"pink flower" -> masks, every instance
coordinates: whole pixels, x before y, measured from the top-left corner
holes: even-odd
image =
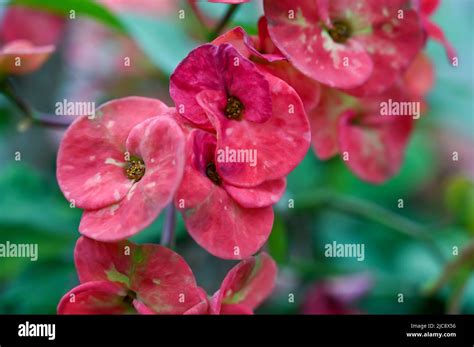
[[[134,312],[145,314],[149,313],[172,314],[182,314],[201,302],[201,289],[197,287],[195,279],[191,270],[183,258],[172,251],[162,246],[149,244],[137,245],[128,241],[123,241],[115,243],[102,243],[82,236],[78,241],[75,250],[75,262],[80,284],[64,295],[58,306],[58,314],[120,314]]]
[[[308,76],[331,87],[350,89],[351,94],[363,96],[382,93],[392,86],[400,75],[409,65],[423,45],[423,33],[417,12],[409,7],[409,0],[308,0],[296,2],[288,0],[276,1],[264,0],[265,14],[268,21],[268,29],[274,43],[296,68]]]
[[[4,73],[9,74],[24,74],[32,72],[40,68],[50,55],[54,52],[55,48],[54,44],[59,40],[64,28],[64,20],[57,16],[48,13],[19,6],[9,6],[0,25],[0,40],[2,43],[0,50],[0,74]]]
[[[310,139],[309,126],[301,100],[295,91],[285,82],[266,72],[259,70],[255,64],[243,56],[231,44],[214,45],[206,44],[192,51],[178,66],[170,78],[170,92],[179,113],[196,125],[217,134],[217,150],[238,149],[256,150],[258,159],[253,167],[247,163],[223,162],[216,162],[216,169],[221,178],[236,186],[249,187],[256,186],[266,181],[282,178],[294,169],[304,156],[308,148]]]
[[[302,307],[302,314],[358,314],[362,312],[355,305],[362,297],[366,295],[373,285],[372,279],[367,273],[345,276],[323,280],[313,284],[307,292]]]
[[[67,199],[77,207],[84,209],[79,229],[82,234],[97,240],[112,241],[124,239],[140,231],[151,223],[171,200],[181,180],[184,163],[184,136],[179,126],[173,119],[175,111],[158,100],[140,97],[128,97],[108,102],[97,109],[94,117],[83,116],[75,120],[66,132],[59,148],[57,163],[57,177],[59,185]]]
[[[173,251],[162,246],[149,244],[137,245],[128,241],[113,243],[104,243],[81,237],[77,243],[75,251],[75,262],[80,284],[64,295],[58,306],[58,314],[119,314],[128,313],[151,314],[250,314],[271,293],[276,277],[276,264],[266,253],[244,260],[228,272],[219,290],[209,299],[204,290],[198,286],[191,270],[183,258]]]
[[[242,55],[231,45],[226,43],[218,46],[207,44],[193,50],[177,68],[171,77],[170,92],[181,115],[192,123],[189,127],[199,127],[204,130],[191,132],[186,151],[188,157],[183,181],[174,201],[182,213],[189,233],[202,247],[218,257],[241,259],[255,253],[267,239],[273,225],[273,212],[271,206],[281,198],[285,188],[285,177],[303,158],[309,146],[309,124],[300,98],[288,84],[274,76],[261,70],[252,62]],[[240,152],[248,159],[240,160],[234,157]]]
[[[283,178],[268,181],[253,187],[241,187],[235,186],[226,181],[217,171],[216,154],[216,146],[217,140],[215,135],[199,130],[193,130],[188,137],[186,148],[187,160],[183,179],[175,197],[175,204],[182,213],[188,231],[195,241],[213,255],[223,258],[232,259],[241,259],[249,256],[257,252],[267,239],[271,231],[273,223],[273,211],[271,205],[278,201],[284,192],[287,181]]]
[[[261,16],[258,23],[258,37],[254,38],[250,37],[241,27],[237,27],[223,34],[214,40],[212,43],[217,45],[225,43],[230,43],[245,57],[253,60],[261,70],[268,72],[283,80],[293,87],[300,97],[305,107],[307,113],[318,104],[320,93],[320,84],[316,81],[308,77],[295,68],[281,53],[271,40],[268,33],[266,18]]]
[[[419,12],[422,21],[423,27],[428,37],[442,44],[446,52],[446,54],[450,62],[452,63],[457,54],[454,48],[445,36],[443,31],[437,24],[433,22],[430,18],[436,11],[440,4],[440,0],[413,0]]]
[[[320,104],[309,115],[311,123],[313,148],[320,159],[328,159],[337,154],[341,154],[346,164],[357,176],[366,181],[374,183],[381,183],[396,174],[400,168],[413,126],[413,115],[405,113],[397,115],[382,115],[382,105],[386,105],[390,113],[393,105],[403,102],[412,102],[413,98],[397,86],[384,94],[376,97],[356,98],[334,89],[323,88]]]

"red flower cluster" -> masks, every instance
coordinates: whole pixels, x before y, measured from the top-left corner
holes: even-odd
[[[241,28],[235,28],[212,41],[196,48],[179,64],[170,79],[170,94],[176,107],[168,107],[159,100],[137,97],[118,99],[102,105],[94,114],[78,118],[66,132],[58,153],[57,178],[66,198],[84,211],[79,230],[84,236],[76,246],[76,262],[81,284],[64,297],[58,308],[59,313],[123,313],[133,309],[140,313],[250,313],[269,293],[275,280],[276,266],[266,253],[250,259],[266,242],[273,226],[273,205],[282,197],[286,186],[286,177],[301,161],[312,143],[317,156],[325,160],[339,153],[353,172],[366,181],[380,183],[395,175],[401,166],[414,121],[420,114],[420,103],[432,84],[434,71],[422,50],[428,34],[443,42],[453,57],[454,51],[428,18],[436,5],[424,1],[419,9],[406,0],[328,0],[275,1],[265,0],[257,37],[251,37]],[[123,240],[147,227],[171,201],[181,213],[187,229],[195,241],[213,255],[226,259],[246,259],[229,273],[218,292],[210,300],[197,285],[191,271],[182,258],[164,247],[149,245],[138,246]]]

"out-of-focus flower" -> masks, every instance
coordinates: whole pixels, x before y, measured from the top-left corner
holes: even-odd
[[[359,274],[355,275],[327,279],[317,282],[311,286],[307,292],[301,308],[301,313],[306,314],[358,314],[362,312],[356,306],[357,302],[370,290],[373,285],[371,277],[366,274]]]
[[[408,0],[355,0],[316,0],[309,0],[296,2],[288,0],[277,1],[265,0],[264,4],[270,36],[275,44],[294,66],[308,76],[331,87],[346,89],[352,94],[362,96],[379,94],[389,89],[408,66],[423,46],[423,33],[419,17],[416,11],[410,8]]]
[[[183,180],[175,196],[175,204],[182,213],[188,231],[195,241],[209,252],[214,255],[224,258],[242,259],[255,253],[267,239],[271,231],[273,223],[273,211],[271,205],[278,201],[285,189],[286,182],[284,178],[267,181],[257,186],[251,187],[238,187],[227,182],[217,171],[216,136],[200,130],[195,130],[190,133],[186,147],[187,159]]]
[[[265,253],[244,260],[229,271],[217,292],[210,298],[197,284],[191,269],[180,255],[162,246],[149,244],[137,245],[128,241],[113,243],[103,243],[82,236],[76,244],[75,255],[75,262],[80,284],[64,295],[58,306],[58,314],[119,314],[128,313],[151,314],[252,314],[254,309],[269,296],[274,286],[277,272],[275,262]]]
[[[0,74],[23,74],[30,73],[40,68],[49,57],[55,50],[55,45],[59,40],[62,34],[64,27],[64,19],[49,13],[20,6],[9,6],[0,24]]]
[[[450,62],[452,63],[457,54],[453,46],[448,40],[445,35],[443,31],[437,24],[432,21],[430,17],[435,13],[441,2],[440,0],[413,0],[414,3],[420,14],[421,20],[425,31],[428,38],[430,38],[442,44],[445,50],[447,56]]]
[[[75,120],[65,133],[58,152],[57,167],[57,178],[61,189],[68,200],[84,210],[79,230],[82,234],[98,240],[109,241],[124,239],[140,231],[151,223],[171,200],[181,180],[184,166],[184,136],[179,126],[173,119],[175,109],[168,107],[159,100],[139,97],[128,97],[111,101],[98,108],[93,116],[83,116]]]
[[[336,154],[340,154],[350,169],[360,178],[369,182],[376,183],[383,182],[397,173],[403,161],[404,152],[409,140],[413,125],[415,115],[409,113],[410,109],[416,110],[416,101],[399,86],[395,86],[385,94],[374,97],[356,98],[339,91],[327,87],[323,87],[320,104],[308,115],[311,123],[313,148],[320,159],[328,159]],[[403,105],[410,105],[410,107],[399,107]]]

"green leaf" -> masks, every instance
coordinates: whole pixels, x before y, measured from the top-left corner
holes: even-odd
[[[273,259],[279,264],[286,263],[288,256],[288,239],[287,234],[286,227],[282,219],[277,216],[276,215],[274,223],[273,228],[268,241],[269,252]]]
[[[75,10],[76,19],[82,15],[90,17],[111,27],[119,31],[124,32],[124,28],[121,22],[116,18],[114,14],[105,7],[97,3],[90,0],[16,0],[12,0],[11,4],[27,6],[45,10],[61,15],[65,15],[69,16],[71,10]]]
[[[465,177],[454,177],[448,182],[445,193],[445,202],[448,209],[452,212],[459,224],[465,227],[472,232],[474,232],[474,182]]]

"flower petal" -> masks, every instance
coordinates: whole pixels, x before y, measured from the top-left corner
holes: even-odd
[[[107,281],[95,281],[82,284],[74,288],[63,296],[57,308],[58,314],[123,314],[128,312],[131,308],[124,300],[127,294],[127,290],[123,285]]]
[[[134,305],[140,313],[178,314],[184,313],[202,301],[202,289],[197,287],[193,273],[183,258],[171,250],[162,246],[149,244],[139,245],[126,241],[115,243],[105,243],[82,237],[76,245],[75,254],[76,267],[81,282],[102,280],[120,284],[136,293],[136,301]]]
[[[173,119],[166,117],[156,117],[141,123],[131,130],[127,143],[127,148],[131,155],[137,155],[143,159],[146,167],[145,176],[138,182],[134,183],[133,187],[129,190],[125,198],[116,204],[97,210],[86,210],[83,215],[79,229],[82,234],[100,241],[115,241],[126,238],[140,231],[151,223],[159,214],[164,207],[169,204],[182,178],[184,167],[184,136],[179,126]]]
[[[0,74],[3,73],[17,75],[30,73],[40,68],[53,52],[56,48],[52,45],[44,46],[34,46],[28,41],[19,40],[17,41],[13,41],[5,45],[0,51]]]
[[[253,63],[243,56],[231,44],[224,44],[217,46],[209,44],[205,44],[191,51],[185,59],[180,63],[171,76],[170,81],[170,93],[181,115],[185,117],[199,126],[209,129],[210,125],[206,115],[196,100],[196,96],[202,91],[211,90],[221,92],[224,103],[229,96],[237,97],[244,105],[243,117],[256,122],[265,122],[271,115],[271,100],[268,83]]]
[[[264,0],[265,13],[268,23],[268,31],[275,44],[297,69],[312,78],[331,87],[346,88],[352,88],[360,85],[368,79],[372,72],[372,60],[361,44],[351,38],[343,44],[336,43],[325,30],[321,29],[321,18],[316,1],[305,1],[296,3],[290,0],[273,1]]]
[[[339,118],[342,112],[353,104],[353,98],[349,97],[338,91],[327,87],[323,86],[319,106],[308,113],[309,120],[311,125],[312,141],[313,148],[318,158],[325,160],[330,158],[337,154],[339,150],[338,145],[338,135],[337,131]]]
[[[228,194],[241,206],[247,208],[256,208],[270,206],[278,202],[284,193],[286,188],[286,178],[282,178],[270,181],[266,181],[258,186],[242,188],[230,185],[224,183],[224,187]]]
[[[211,312],[218,313],[223,306],[236,304],[247,307],[251,312],[260,305],[271,293],[275,284],[277,273],[277,267],[273,259],[267,253],[262,253],[256,256],[248,258],[244,260],[231,269],[224,279],[219,290],[214,295],[211,301]]]
[[[123,199],[132,187],[133,181],[127,178],[124,172],[126,145],[127,137],[134,126],[151,117],[170,114],[174,112],[159,100],[140,97],[128,97],[111,101],[98,108],[93,119],[83,116],[75,120],[66,132],[58,150],[57,167],[57,178],[59,186],[68,200],[74,200],[75,206],[84,209],[99,209],[116,203]]]
[[[413,125],[413,119],[409,115],[393,116],[383,116],[377,115],[365,117],[360,125],[356,125],[351,122],[357,117],[356,112],[348,111],[341,116],[339,123],[339,144],[341,153],[347,152],[348,156],[347,164],[354,173],[364,180],[374,183],[382,183],[398,172],[403,160],[405,148],[409,139]]]
[[[296,91],[286,83],[273,75],[266,73],[265,75],[271,86],[273,115],[266,123],[256,123],[243,119],[239,121],[227,119],[221,112],[221,95],[215,92],[203,92],[197,96],[200,104],[206,111],[217,132],[217,151],[225,151],[229,149],[237,151],[242,149],[252,153],[256,153],[256,159],[255,163],[241,162],[216,162],[217,171],[224,180],[232,185],[244,187],[256,186],[268,180],[274,180],[285,176],[295,168],[303,158],[310,146],[310,128],[302,102]]]
[[[188,158],[182,183],[175,197],[175,204],[182,214],[188,231],[195,241],[210,253],[218,257],[226,259],[239,259],[244,258],[258,251],[267,239],[273,224],[273,211],[271,207],[247,209],[237,204],[225,190],[211,181],[196,164],[197,159],[206,155],[202,153],[195,153],[195,149],[201,148],[195,145],[196,138],[201,134],[201,139],[214,136],[195,129],[189,136],[186,150]]]

